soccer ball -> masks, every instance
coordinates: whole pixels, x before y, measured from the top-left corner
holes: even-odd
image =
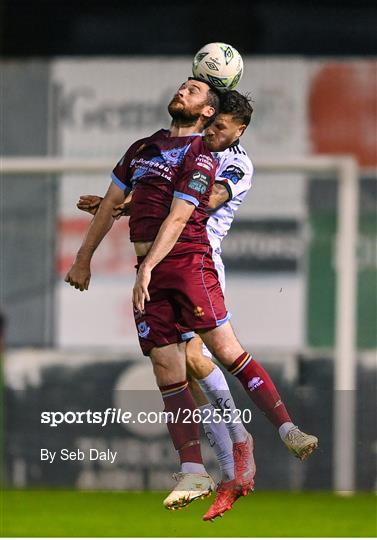
[[[241,56],[235,48],[228,44],[217,42],[206,44],[196,54],[193,61],[192,71],[194,76],[208,82],[219,90],[231,90],[235,88],[242,77],[243,69],[243,61]]]

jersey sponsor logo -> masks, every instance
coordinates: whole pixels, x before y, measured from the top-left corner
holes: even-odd
[[[209,171],[212,171],[213,168],[212,165],[209,165],[205,163],[200,163],[199,165],[203,168]]]
[[[131,179],[133,186],[141,178],[146,175],[151,176],[160,176],[169,181],[170,181],[173,173],[169,166],[167,165],[162,156],[158,155],[158,156],[153,157],[148,160],[140,157],[132,160],[130,164],[134,169]]]
[[[241,168],[235,165],[230,165],[221,173],[221,177],[227,178],[228,179],[234,184],[236,184],[244,177],[245,173]]]
[[[137,325],[139,338],[140,337],[142,338],[146,338],[148,335],[150,331],[150,328],[144,320]]]
[[[188,187],[193,190],[198,192],[203,195],[207,190],[209,186],[210,182],[210,176],[207,174],[200,171],[194,171],[188,184]]]
[[[209,156],[204,154],[199,154],[196,159],[195,162],[196,165],[209,171],[212,171],[214,167],[214,163],[212,157]]]
[[[142,177],[148,173],[148,168],[143,168],[139,167],[141,168],[136,169],[133,174],[131,178],[132,187],[134,188],[134,184]]]

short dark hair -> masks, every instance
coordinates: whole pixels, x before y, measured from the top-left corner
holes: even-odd
[[[253,111],[251,104],[251,99],[248,95],[244,95],[235,90],[225,91],[222,95],[221,93],[220,106],[220,113],[226,114],[230,114],[234,119],[248,126],[250,122]]]

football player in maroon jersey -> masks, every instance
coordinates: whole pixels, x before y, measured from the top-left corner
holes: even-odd
[[[168,426],[174,444],[179,453],[182,467],[175,490],[164,501],[165,507],[174,508],[184,506],[193,500],[209,493],[214,485],[203,467],[200,451],[198,427],[194,422],[185,424],[179,417],[180,410],[194,411],[195,406],[187,385],[185,366],[185,351],[178,328],[181,324],[198,332],[208,347],[230,372],[238,377],[253,400],[276,426],[293,425],[276,389],[265,370],[241,347],[232,330],[214,265],[205,229],[207,204],[214,180],[215,166],[212,157],[197,132],[204,128],[216,111],[215,97],[203,81],[189,80],[181,86],[169,106],[172,122],[171,131],[161,130],[152,136],[135,142],[113,170],[113,181],[93,221],[74,264],[66,277],[66,281],[80,290],[88,289],[90,277],[90,261],[96,247],[112,224],[112,210],[124,197],[124,191],[133,191],[130,230],[139,264],[133,295],[136,325],[143,353],[151,357],[157,381],[165,403],[165,410],[171,413],[173,419]],[[243,495],[252,489],[255,466],[252,455],[253,445],[251,435],[244,440],[233,444],[236,484]]]

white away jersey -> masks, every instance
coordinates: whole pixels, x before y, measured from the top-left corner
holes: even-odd
[[[233,145],[226,149],[225,151],[213,154],[218,162],[215,182],[223,184],[229,192],[229,200],[217,210],[210,215],[207,224],[207,231],[211,245],[215,253],[220,254],[221,250],[220,246],[221,242],[226,235],[233,221],[235,213],[242,202],[251,186],[251,182],[253,173],[253,166],[246,152],[237,140]]]

